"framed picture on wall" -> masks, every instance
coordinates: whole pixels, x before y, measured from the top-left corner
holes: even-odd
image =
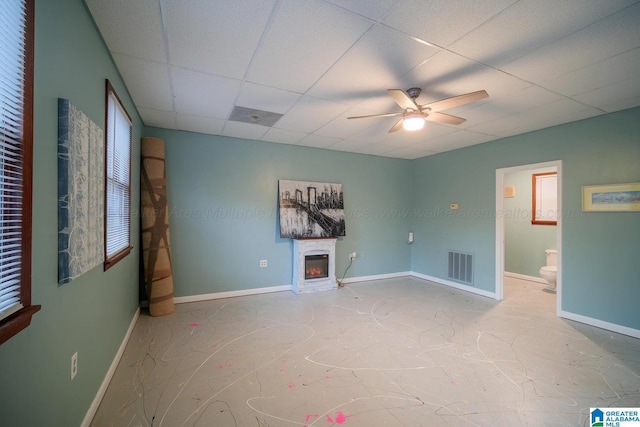
[[[601,185],[582,186],[582,192],[583,212],[617,212],[640,211],[640,183],[625,183],[623,184]]]
[[[345,236],[345,221],[342,185],[338,183],[329,183],[283,180],[279,180],[279,189],[280,234],[282,238],[292,238],[296,239],[309,238],[321,238]]]

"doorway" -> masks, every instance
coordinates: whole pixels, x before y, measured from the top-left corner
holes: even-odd
[[[498,169],[496,171],[496,268],[495,272],[496,282],[496,290],[495,297],[498,301],[504,299],[505,246],[505,217],[504,198],[505,176],[510,173],[515,172],[547,168],[555,168],[557,175],[557,212],[558,210],[556,230],[557,266],[556,303],[556,315],[559,316],[561,312],[562,303],[562,243],[561,239],[562,233],[562,166],[562,162],[559,160],[547,162],[523,165]]]

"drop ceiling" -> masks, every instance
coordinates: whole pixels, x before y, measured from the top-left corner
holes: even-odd
[[[85,0],[146,126],[375,155],[412,159],[625,109],[640,106],[640,1],[622,0],[223,0]],[[388,88],[421,87],[420,105],[484,88],[490,98],[445,111],[467,119],[461,126],[428,122],[422,131],[387,133],[399,118],[393,117],[347,120],[351,116],[402,111],[387,93]],[[235,106],[283,115],[270,127],[255,116],[253,124],[229,119]]]

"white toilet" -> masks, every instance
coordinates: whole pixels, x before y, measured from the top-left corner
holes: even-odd
[[[546,265],[542,267],[539,271],[540,276],[548,282],[549,286],[543,290],[551,293],[556,293],[557,271],[557,250],[551,249],[545,250],[546,256]]]

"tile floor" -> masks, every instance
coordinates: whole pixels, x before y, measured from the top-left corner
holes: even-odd
[[[505,281],[505,300],[501,302],[410,277],[349,284],[337,290],[305,295],[283,292],[176,305],[176,314],[159,318],[142,315],[91,426],[256,426],[526,426],[588,426],[589,407],[640,407],[640,340],[555,317],[555,296],[541,291],[545,286],[511,279]]]

